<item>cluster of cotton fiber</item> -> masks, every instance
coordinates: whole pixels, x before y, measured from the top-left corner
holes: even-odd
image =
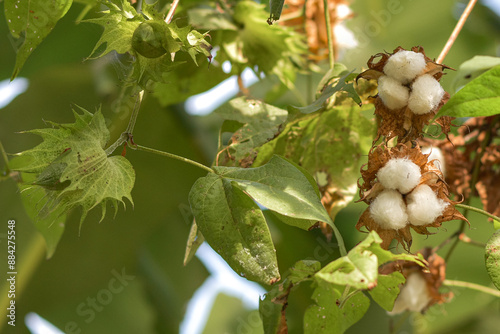
[[[438,217],[442,215],[448,203],[439,198],[435,192],[427,184],[420,184],[422,176],[420,167],[407,158],[392,158],[377,172],[377,178],[383,189],[375,198],[370,205],[370,215],[380,228],[387,230],[396,230],[405,228],[407,224],[411,224],[415,226],[422,226],[432,224]]]
[[[438,106],[445,93],[439,82],[431,75],[423,73],[427,63],[423,54],[414,51],[400,50],[388,58],[383,70],[383,75],[378,78],[378,86],[379,96],[385,105],[390,109],[400,109],[406,106],[415,114],[422,115],[429,113]]]

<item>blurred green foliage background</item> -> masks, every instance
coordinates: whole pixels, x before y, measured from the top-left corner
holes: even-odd
[[[129,150],[127,156],[134,166],[137,176],[133,191],[134,207],[120,208],[114,220],[110,214],[99,225],[100,211],[95,209],[78,231],[79,211],[70,215],[61,241],[53,257],[46,261],[44,241],[24,211],[16,184],[10,179],[0,183],[0,268],[6,268],[6,223],[10,218],[16,220],[18,278],[16,296],[17,324],[14,333],[28,333],[23,321],[26,312],[36,312],[67,333],[122,333],[177,333],[189,300],[209,274],[197,258],[183,267],[184,248],[190,226],[187,197],[190,187],[204,172],[183,163]],[[84,6],[76,3],[28,60],[20,75],[29,79],[29,89],[0,111],[0,140],[8,153],[17,153],[39,143],[39,137],[17,133],[23,130],[45,127],[44,119],[60,123],[72,122],[71,106],[76,104],[94,112],[100,105],[112,128],[112,138],[117,138],[129,120],[124,115],[113,113],[111,107],[120,90],[115,70],[99,61],[85,61],[102,31],[95,25],[73,23]],[[437,57],[449,36],[464,5],[463,1],[400,0],[368,1],[355,0],[351,6],[355,16],[347,24],[359,39],[360,47],[345,52],[340,59],[350,69],[361,71],[372,54],[401,47],[423,46],[429,58]],[[134,134],[138,142],[207,164],[213,160],[216,146],[216,131],[222,120],[212,115],[202,117],[188,115],[181,104],[164,107],[150,94],[144,101]],[[395,317],[394,323],[401,323],[397,333],[497,333],[500,326],[500,301],[486,295],[456,288],[453,303],[432,307],[427,314]],[[500,44],[500,19],[494,12],[479,3],[444,63],[454,68],[475,55],[497,56]],[[314,257],[324,248],[319,230],[307,232],[270,221],[282,273],[297,260]],[[233,297],[221,294],[217,297],[204,333],[261,333],[257,314]],[[448,264],[447,277],[486,285],[490,282],[483,264],[484,250],[461,243]],[[302,314],[310,303],[311,290],[305,285],[292,292],[287,310],[290,333],[302,333]],[[350,248],[365,236],[353,228],[366,205],[362,203],[350,205],[337,216],[336,223]],[[15,53],[0,2],[0,80],[9,79],[15,62]],[[373,302],[367,315],[349,333],[387,333],[390,323],[380,307]],[[120,292],[111,294],[111,300],[91,316],[89,301],[103,294],[118,271],[131,276]],[[492,233],[494,227],[481,216],[472,215],[468,236],[484,243]],[[427,245],[436,245],[454,231],[458,222],[449,222],[430,237],[415,237],[412,249],[416,250]],[[258,97],[269,85],[269,79],[252,87],[251,91]],[[2,279],[0,285],[2,310],[6,304],[6,281]],[[285,106],[296,101],[286,95],[271,102]],[[450,70],[442,82],[447,91],[454,75]],[[321,262],[326,263],[338,256],[336,252],[326,253]],[[2,317],[2,332],[11,330]],[[204,65],[198,69],[211,75]]]

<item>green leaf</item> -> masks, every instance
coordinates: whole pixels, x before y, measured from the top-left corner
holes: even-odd
[[[58,124],[52,123],[53,128],[34,130],[26,132],[39,135],[43,138],[43,142],[34,148],[18,154],[28,160],[25,165],[17,167],[18,171],[37,174],[37,178],[33,183],[33,187],[41,187],[46,191],[48,203],[43,207],[49,215],[60,210],[65,212],[79,206],[82,208],[81,225],[89,211],[100,203],[102,208],[102,220],[106,214],[106,202],[111,202],[117,212],[119,202],[125,205],[122,198],[127,198],[132,204],[131,192],[135,179],[135,172],[129,161],[121,156],[108,157],[104,148],[109,139],[109,133],[106,127],[104,118],[99,110],[93,115],[80,107],[81,114],[73,111],[76,121],[71,124]]]
[[[51,212],[46,212],[49,204],[49,200],[43,188],[30,186],[32,185],[29,184],[35,181],[35,175],[28,173],[22,173],[22,177],[24,184],[19,184],[19,189],[21,193],[22,202],[28,215],[37,229],[41,234],[45,241],[47,249],[46,258],[50,259],[54,253],[61,237],[64,231],[66,218],[67,216],[62,207],[59,208]],[[14,164],[18,164],[17,159],[24,159],[21,157],[16,157],[10,162]]]
[[[486,71],[500,64],[500,57],[482,56],[476,56],[461,64],[457,72],[454,80],[452,84],[453,91],[458,91],[462,87]]]
[[[234,132],[229,148],[229,155],[234,158],[239,164],[245,159],[252,159],[255,155],[255,148],[260,146],[267,142],[279,134],[281,125],[285,122],[288,116],[288,111],[269,105],[257,100],[249,100],[244,97],[240,97],[232,100],[220,107],[215,112],[226,120],[231,120],[246,124],[242,127]]]
[[[273,21],[278,21],[281,15],[284,3],[284,0],[270,0],[270,16],[267,20],[268,24],[272,24]]]
[[[486,268],[489,275],[494,285],[500,290],[500,231],[496,231],[488,241],[486,245],[485,259],[486,263]]]
[[[189,21],[193,26],[197,28],[201,28],[211,30],[237,30],[238,28],[233,21],[231,16],[229,15],[227,11],[221,12],[214,8],[196,8],[188,10]]]
[[[411,261],[423,266],[425,266],[421,257],[408,254],[394,254],[380,247],[382,240],[375,231],[371,231],[365,239],[350,251],[347,255],[332,262],[327,265],[314,276],[318,279],[330,283],[338,285],[348,285],[357,289],[372,289],[377,285],[378,271],[379,266],[389,261],[404,260]]]
[[[186,265],[189,263],[196,253],[196,252],[205,240],[204,236],[203,235],[198,229],[197,225],[195,221],[193,221],[188,238],[185,253],[183,264]]]
[[[394,303],[400,292],[399,286],[405,282],[405,278],[400,272],[394,272],[388,275],[379,275],[377,281],[377,286],[369,292],[374,301],[387,311],[392,311],[394,307]]]
[[[353,71],[347,73],[331,84],[327,86],[322,91],[321,95],[310,105],[305,107],[301,107],[289,106],[289,110],[292,111],[300,112],[305,114],[309,114],[323,109],[327,100],[333,95],[341,91],[347,92],[348,96],[352,98],[357,104],[361,106],[361,100],[360,98],[354,89],[353,83],[346,83],[346,79]]]
[[[333,193],[333,201],[330,205],[330,216],[334,219],[335,215],[352,200],[358,191],[357,182],[361,165],[366,162],[366,156],[372,145],[375,127],[375,122],[363,114],[371,111],[367,107],[347,106],[339,106],[320,113],[315,113],[301,116],[288,123],[281,133],[275,138],[257,149],[258,154],[252,166],[260,166],[270,159],[274,154],[284,156],[302,167],[315,177],[321,176],[326,182],[320,185]]]
[[[317,261],[311,260],[302,260],[297,262],[290,268],[285,277],[279,285],[274,285],[270,291],[265,295],[264,299],[259,301],[259,310],[264,328],[264,333],[282,333],[287,329],[285,312],[288,302],[288,297],[293,287],[305,281],[311,280],[311,277],[321,268],[321,264]]]
[[[16,77],[27,59],[35,49],[52,30],[57,22],[67,13],[72,4],[72,0],[55,0],[51,1],[35,0],[26,1],[12,0],[5,0],[5,14],[9,30],[14,37],[20,39],[21,44],[17,51],[16,63],[11,78],[12,81]]]
[[[350,298],[344,307],[340,308],[338,302],[341,297],[341,293],[338,288],[330,284],[320,284],[314,291],[312,298],[316,304],[311,306],[306,311],[304,317],[304,334],[339,334],[343,333],[351,326],[360,320],[369,308],[369,299],[362,293],[357,293]]]
[[[198,228],[212,248],[223,257],[235,272],[249,279],[265,284],[271,284],[280,278],[274,246],[264,216],[255,202],[244,193],[237,184],[226,178],[211,173],[205,177],[198,179],[193,186],[189,195],[189,200]]]
[[[225,178],[229,179],[238,183],[239,187],[248,194],[256,201],[270,210],[275,211],[283,215],[301,219],[309,219],[327,222],[331,221],[316,192],[305,175],[292,164],[283,158],[278,156],[274,156],[266,165],[256,168],[248,168],[214,167],[214,170]]]
[[[268,15],[264,6],[253,1],[239,1],[234,8],[233,21],[239,27],[239,31],[224,31],[222,38],[221,61],[230,60],[233,66],[238,65],[241,70],[246,67],[256,68],[268,75],[275,75],[288,87],[292,89],[298,68],[304,65],[305,55],[307,48],[303,41],[303,37],[289,28],[278,25],[269,26],[266,22]]]
[[[471,81],[459,91],[441,108],[436,117],[444,116],[461,117],[473,117],[490,116],[500,114],[500,64],[492,68]]]

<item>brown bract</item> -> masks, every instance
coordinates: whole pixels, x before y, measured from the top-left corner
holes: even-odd
[[[417,252],[423,255],[428,264],[428,268],[424,268],[411,261],[398,261],[387,263],[379,268],[379,274],[386,275],[396,271],[401,272],[406,279],[411,273],[418,272],[424,277],[431,300],[429,302],[422,312],[423,312],[431,306],[438,303],[448,302],[453,296],[452,292],[444,293],[440,293],[439,289],[442,285],[445,279],[446,273],[446,264],[443,258],[436,253],[433,252],[431,248],[425,248]]]
[[[373,147],[369,154],[368,163],[361,168],[363,184],[358,179],[358,184],[360,191],[360,200],[370,205],[374,200],[385,188],[377,179],[377,173],[390,159],[401,158],[405,158],[410,160],[419,167],[422,176],[419,185],[423,184],[427,185],[436,193],[438,198],[448,203],[441,216],[438,217],[430,224],[419,226],[413,225],[409,223],[403,228],[397,230],[393,229],[385,229],[375,222],[371,215],[369,206],[364,212],[355,227],[361,231],[363,226],[369,231],[375,230],[379,235],[383,241],[381,247],[387,250],[391,243],[395,239],[403,246],[405,250],[409,251],[412,243],[412,236],[409,228],[420,234],[426,235],[433,234],[426,228],[433,227],[437,228],[441,226],[443,222],[454,220],[468,220],[453,206],[459,202],[453,202],[448,198],[449,194],[446,184],[443,179],[443,175],[433,162],[428,161],[429,154],[423,154],[419,146],[410,142],[397,144],[395,147],[389,148],[384,144]],[[406,195],[402,195],[403,199],[406,204]]]
[[[398,136],[398,143],[415,140],[421,137],[424,126],[428,125],[440,109],[450,98],[449,94],[445,93],[438,106],[428,113],[423,115],[414,114],[407,106],[399,109],[389,109],[378,95],[374,97],[375,113],[380,120],[376,141],[383,135],[388,140]],[[391,53],[379,53],[372,56],[367,63],[369,69],[359,74],[356,79],[378,80],[384,74],[383,70],[389,58],[394,54],[405,49],[398,47]],[[438,81],[441,79],[444,69],[452,69],[445,65],[436,63],[431,59],[425,55],[424,49],[419,46],[411,48],[411,51],[423,54],[427,65],[417,77],[426,74],[432,75]],[[450,131],[450,125],[453,118],[449,117],[441,117],[435,122],[441,126],[444,135]],[[406,85],[411,90],[411,82]]]

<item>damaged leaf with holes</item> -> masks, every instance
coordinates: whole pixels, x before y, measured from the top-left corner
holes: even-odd
[[[93,114],[79,107],[79,112],[73,111],[76,123],[66,124],[51,123],[53,128],[39,129],[24,132],[41,136],[43,140],[39,145],[29,150],[19,153],[25,163],[16,167],[16,171],[35,174],[35,180],[24,191],[42,189],[46,192],[47,201],[40,213],[41,220],[56,212],[66,212],[79,206],[82,211],[80,226],[90,210],[100,204],[102,209],[101,221],[106,213],[106,203],[111,203],[117,213],[119,203],[125,205],[124,198],[128,199],[133,205],[131,193],[135,180],[135,172],[129,161],[121,156],[114,156],[108,157],[104,148],[109,139],[109,132],[106,127],[104,118],[100,110]]]

